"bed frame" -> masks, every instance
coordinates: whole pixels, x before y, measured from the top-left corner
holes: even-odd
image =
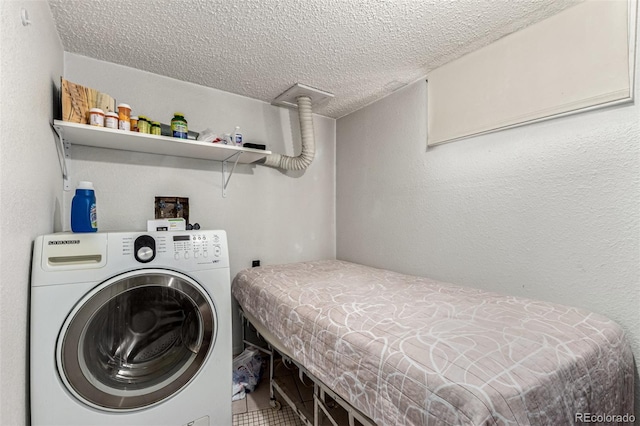
[[[577,421],[576,413],[593,412],[616,415],[633,412],[634,362],[630,344],[620,326],[607,317],[583,309],[465,287],[338,260],[326,260],[248,269],[237,274],[231,292],[240,305],[244,344],[260,346],[270,360],[269,385],[273,408],[286,402],[307,426],[324,424],[343,425],[417,425],[434,422],[440,424],[571,424]],[[274,373],[274,360],[298,367],[300,377],[313,383],[313,399],[301,405]],[[261,338],[257,344],[246,337],[249,329]],[[333,403],[347,411],[331,415]]]
[[[306,426],[321,426],[324,415],[334,426],[341,426],[331,412],[332,405],[336,404],[343,408],[348,415],[348,426],[376,426],[374,422],[339,396],[321,381],[312,375],[302,364],[295,360],[269,331],[247,313],[240,309],[240,315],[242,327],[242,340],[245,347],[254,347],[269,356],[269,370],[270,404],[273,409],[280,410],[282,406],[277,397],[278,396],[294,411]],[[311,413],[301,404],[297,404],[291,396],[290,391],[283,382],[274,376],[274,361],[280,357],[286,364],[293,364],[298,369],[300,381],[305,382],[305,377],[313,383],[313,412]],[[250,341],[247,335],[247,328],[253,328],[260,342]]]

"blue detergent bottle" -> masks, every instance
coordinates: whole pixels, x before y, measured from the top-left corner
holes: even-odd
[[[73,232],[83,233],[92,232],[97,232],[97,223],[96,200],[94,189],[92,182],[84,181],[80,181],[78,185],[72,201],[71,216],[71,228]]]

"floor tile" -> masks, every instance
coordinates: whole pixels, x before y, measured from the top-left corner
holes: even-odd
[[[246,398],[247,408],[248,412],[260,410],[271,407],[270,404],[270,389],[269,382],[268,378],[262,380],[258,385],[253,392],[247,394]]]
[[[241,414],[233,416],[233,426],[302,426],[304,425],[291,408],[286,405],[279,410],[275,410],[271,408]]]
[[[246,396],[245,398],[240,400],[234,401],[232,403],[233,410],[233,414],[242,414],[247,412],[247,403]]]

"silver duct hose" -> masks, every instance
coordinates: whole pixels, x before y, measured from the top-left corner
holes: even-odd
[[[265,165],[286,170],[304,170],[310,165],[314,158],[315,154],[315,144],[311,103],[311,99],[307,96],[301,96],[296,99],[298,106],[298,110],[301,134],[301,141],[302,149],[299,156],[294,157],[278,154],[271,154],[266,157],[264,163]]]

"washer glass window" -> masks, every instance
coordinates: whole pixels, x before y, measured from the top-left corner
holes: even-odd
[[[142,270],[117,277],[103,284],[83,300],[65,324],[58,348],[58,365],[64,382],[76,396],[90,405],[107,410],[132,410],[155,404],[179,391],[193,378],[203,364],[215,339],[215,312],[211,301],[199,285],[188,277],[169,271],[155,270],[151,272]]]

